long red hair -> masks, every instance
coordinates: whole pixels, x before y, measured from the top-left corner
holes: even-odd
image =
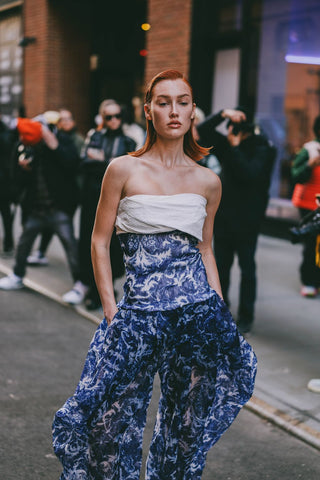
[[[147,88],[145,98],[145,104],[150,104],[152,99],[154,88],[160,82],[166,80],[176,80],[181,79],[187,84],[191,91],[192,101],[194,101],[192,88],[190,84],[183,75],[182,73],[176,70],[169,69],[159,73],[152,79]],[[209,154],[210,148],[201,147],[194,139],[192,131],[192,124],[194,120],[192,119],[190,129],[185,133],[183,146],[185,154],[194,160],[199,161],[205,156]],[[130,156],[138,157],[150,150],[156,141],[157,137],[157,133],[153,125],[152,120],[146,120],[147,132],[144,146],[138,150],[133,152],[129,152]]]

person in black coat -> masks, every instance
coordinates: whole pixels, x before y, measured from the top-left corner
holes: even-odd
[[[13,222],[14,216],[11,207],[13,200],[13,189],[11,171],[10,165],[14,140],[14,136],[10,130],[1,119],[1,114],[0,116],[0,211],[2,218],[4,236],[3,237],[3,254],[6,256],[12,254],[14,246],[13,235]]]
[[[250,331],[254,320],[254,308],[257,286],[255,257],[258,235],[268,202],[270,181],[276,152],[274,148],[265,136],[255,133],[255,126],[245,109],[226,109],[209,117],[197,127],[204,145],[211,146],[221,165],[222,197],[215,221],[214,247],[224,300],[229,303],[228,294],[230,282],[230,273],[235,255],[237,255],[241,273],[238,315],[237,322],[239,330],[243,333]],[[215,128],[228,119],[228,132],[226,136],[216,131]]]
[[[23,278],[26,272],[27,258],[37,235],[45,228],[50,228],[57,234],[64,248],[74,282],[73,290],[79,304],[84,298],[87,289],[79,280],[80,273],[79,268],[77,244],[74,233],[72,218],[79,201],[79,195],[76,177],[80,160],[75,145],[65,133],[60,131],[54,133],[46,126],[28,119],[18,120],[18,128],[21,138],[21,124],[23,123],[28,133],[28,140],[30,131],[36,131],[38,141],[30,143],[25,139],[18,144],[16,152],[17,159],[16,166],[15,182],[23,214],[23,231],[18,242],[13,273],[0,280],[0,289],[7,290],[15,290],[23,287]]]
[[[114,100],[109,99],[102,102],[99,109],[99,113],[101,117],[101,125],[96,130],[89,130],[85,143],[81,168],[82,175],[81,211],[79,245],[79,254],[81,273],[81,281],[89,287],[89,291],[85,303],[88,310],[98,309],[101,304],[99,294],[95,283],[91,259],[91,237],[95,219],[97,205],[99,200],[102,181],[106,168],[113,158],[123,155],[135,150],[136,144],[134,140],[124,134],[122,130],[122,113],[120,105]],[[111,242],[110,250],[113,280],[120,277],[124,274],[124,268],[121,248],[119,241],[114,232]]]

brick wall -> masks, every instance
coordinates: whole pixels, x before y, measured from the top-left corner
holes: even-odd
[[[147,34],[147,46],[148,54],[146,64],[145,78],[147,82],[157,73],[168,68],[173,68],[179,70],[187,76],[189,72],[190,46],[191,38],[191,26],[192,0],[148,0],[148,20],[152,27]]]
[[[80,131],[85,132],[89,126],[90,94],[89,50],[90,46],[89,36],[90,26],[86,20],[85,4],[75,10],[73,2],[41,0],[24,0],[24,35],[37,37],[36,43],[25,46],[24,61],[24,102],[28,116],[33,116],[46,110],[57,109],[61,107],[66,107],[72,111],[78,124]]]

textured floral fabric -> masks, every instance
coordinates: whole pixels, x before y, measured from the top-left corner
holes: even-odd
[[[238,332],[226,305],[208,285],[204,292],[202,283],[207,284],[203,265],[193,238],[178,232],[170,234],[144,235],[121,234],[128,275],[125,295],[118,312],[109,327],[104,319],[98,328],[90,346],[83,372],[75,393],[55,415],[53,426],[54,449],[63,466],[62,480],[139,480],[140,476],[143,432],[155,374],[159,374],[161,382],[161,395],[154,433],[147,461],[146,480],[197,480],[201,478],[207,452],[233,421],[243,404],[247,402],[252,394],[256,369],[256,358],[250,346]],[[159,307],[164,296],[164,308],[155,309],[148,306],[146,291]],[[168,274],[173,260],[176,267]],[[135,295],[139,309],[132,303]],[[183,260],[185,264],[185,282],[183,275]],[[169,310],[170,300],[175,306]],[[163,295],[167,288],[171,294]],[[169,278],[174,286],[171,290]]]
[[[124,286],[124,296],[119,304],[120,307],[131,308],[148,311],[165,310],[170,310],[183,305],[208,299],[214,292],[208,284],[205,270],[199,250],[196,246],[198,242],[196,238],[184,233],[176,231],[171,233],[167,233],[140,235],[128,233],[118,235],[123,250],[126,269],[126,282]]]

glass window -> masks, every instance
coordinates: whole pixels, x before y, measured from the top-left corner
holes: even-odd
[[[241,29],[241,19],[242,1],[236,0],[224,0],[223,4],[220,8],[219,28],[219,33],[223,33]]]
[[[314,118],[320,114],[320,4],[318,0],[306,0],[302,2],[295,0],[264,0],[261,22],[260,44],[256,116],[259,123],[278,148],[277,160],[272,182],[271,193],[273,197],[291,198],[293,186],[291,181],[290,170],[293,158],[305,142],[311,140],[314,135],[312,129]]]
[[[17,114],[22,102],[22,71],[23,55],[22,48],[18,46],[18,42],[21,36],[21,15],[8,16],[0,19],[0,105],[3,121],[9,120],[11,116]]]

